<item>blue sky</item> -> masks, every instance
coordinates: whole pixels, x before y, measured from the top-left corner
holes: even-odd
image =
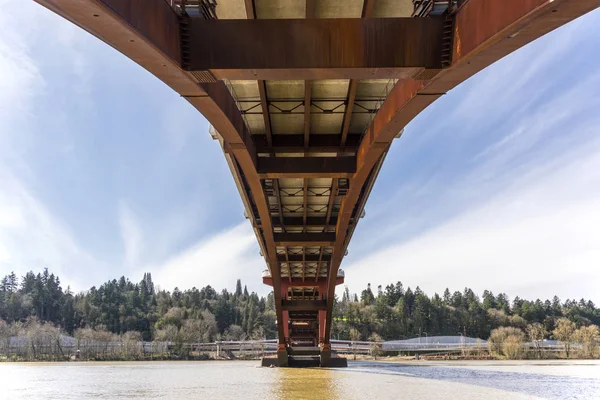
[[[221,150],[208,134],[208,123],[191,106],[154,77],[110,47],[30,1],[16,7],[12,1],[0,0],[0,274],[38,270],[47,266],[77,291],[123,274],[137,281],[146,270],[165,289],[210,285],[232,289],[238,276],[253,290],[265,293],[269,290],[260,283],[260,273],[265,266]],[[370,281],[374,286],[399,280],[430,293],[469,287],[481,293],[484,289],[527,297],[588,297],[600,303],[600,109],[600,72],[596,50],[600,45],[600,12],[594,12],[518,51],[453,90],[420,115],[406,128],[404,136],[394,143],[366,208],[367,214],[356,231],[343,265],[351,291],[359,291]]]

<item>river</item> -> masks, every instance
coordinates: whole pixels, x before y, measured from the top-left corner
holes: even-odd
[[[240,399],[331,400],[372,399],[536,399],[600,399],[600,361],[543,362],[520,361],[510,362],[418,362],[394,363],[352,362],[347,369],[290,369],[260,368],[257,361],[243,362],[214,361],[210,362],[178,362],[8,363],[0,363],[0,399]]]

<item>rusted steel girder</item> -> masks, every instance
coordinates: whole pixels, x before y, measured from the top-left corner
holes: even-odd
[[[355,156],[342,156],[340,157],[282,157],[278,158],[268,157],[260,157],[257,161],[257,168],[259,176],[262,178],[274,179],[279,178],[349,178],[356,170],[357,161]]]
[[[275,244],[280,247],[285,246],[332,246],[336,239],[336,233],[323,232],[321,233],[275,233],[274,236]]]
[[[285,216],[283,220],[283,226],[290,227],[301,227],[305,226],[309,228],[312,227],[324,227],[327,225],[335,225],[337,221],[337,217],[332,217],[328,223],[326,223],[326,217],[307,216],[305,221],[303,217],[299,217]],[[272,222],[274,227],[281,227],[280,223],[276,220]]]
[[[359,82],[357,79],[351,79],[349,83],[348,93],[347,97],[346,108],[344,112],[344,116],[342,125],[341,138],[341,149],[344,149],[346,145],[351,120],[358,86]],[[364,0],[363,5],[363,9],[361,15],[362,18],[371,18],[374,8],[375,4],[375,0]]]
[[[289,311],[311,311],[326,310],[327,305],[325,300],[283,300],[282,305],[283,309]]]
[[[270,267],[273,278],[275,301],[281,302],[280,283],[280,274],[273,234],[272,224],[267,200],[256,170],[256,155],[252,139],[243,122],[241,114],[224,84],[199,85],[197,80],[189,73],[180,69],[180,27],[178,17],[164,0],[35,0],[44,6],[84,29],[124,54],[156,76],[184,97],[208,119],[223,137],[225,151],[233,155],[250,189],[252,200],[257,208],[262,230],[257,237],[262,248],[266,250],[265,257]],[[278,335],[281,344],[285,341],[282,323],[278,325]],[[282,311],[280,307],[277,311],[277,320],[282,321]],[[234,160],[230,160],[230,165],[234,164]]]
[[[469,0],[460,7],[456,14],[453,37],[453,57],[451,67],[443,70],[431,80],[403,80],[398,82],[386,99],[374,119],[357,151],[357,170],[350,182],[350,190],[342,202],[336,230],[337,238],[330,265],[327,299],[328,301],[327,315],[331,316],[336,281],[331,278],[336,276],[347,246],[347,241],[353,227],[349,227],[350,221],[357,217],[355,213],[365,186],[371,172],[384,155],[392,140],[415,116],[446,92],[505,56],[534,40],[580,16],[600,7],[600,0]],[[326,320],[325,340],[329,340],[331,329],[331,317]]]
[[[355,153],[361,140],[361,134],[351,134],[347,136],[345,149],[342,151],[340,147],[340,135],[336,134],[311,134],[309,146],[305,148],[304,144],[305,136],[298,134],[288,134],[286,135],[275,135],[272,139],[273,145],[272,149],[273,153],[292,154],[338,153],[339,155]],[[257,153],[265,154],[269,153],[269,147],[266,135],[253,135],[253,138]]]
[[[322,255],[320,260],[320,254],[305,254],[304,257],[304,261],[309,262],[316,262],[320,261],[325,262],[329,262],[331,259],[331,255]],[[287,260],[283,254],[279,254],[277,259],[281,262],[303,262],[303,256],[300,254],[297,255],[293,254],[289,254]]]
[[[282,282],[282,286],[292,287],[297,288],[317,288],[320,293],[326,292],[326,286],[327,282],[322,278],[315,281],[310,281],[306,280],[304,281],[300,278],[292,278],[291,282]],[[269,277],[263,277],[263,283],[269,286],[272,286],[272,279],[269,275]],[[336,279],[337,285],[344,284],[344,277],[339,275]]]
[[[301,79],[346,79],[407,78],[425,69],[440,69],[441,65],[443,22],[441,18],[413,18],[297,19],[231,20],[207,20],[194,18],[188,22],[190,51],[187,66],[189,70],[210,72],[216,79],[248,80]]]

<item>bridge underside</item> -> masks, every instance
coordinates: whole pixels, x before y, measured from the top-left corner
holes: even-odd
[[[550,31],[600,6],[600,0],[469,0],[457,1],[369,0],[219,0],[217,6],[210,0],[93,0],[35,0],[41,4],[90,32],[142,66],[175,90],[211,122],[211,135],[220,141],[267,265],[263,280],[274,289],[278,327],[278,365],[314,358],[321,366],[333,365],[329,341],[335,287],[345,279],[339,267],[390,144],[416,115],[448,91],[492,63]]]

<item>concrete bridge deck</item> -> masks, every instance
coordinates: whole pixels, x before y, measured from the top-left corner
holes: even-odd
[[[343,282],[340,265],[392,141],[416,115],[454,87],[501,58],[541,36],[600,6],[600,0],[343,0],[35,0],[126,55],[172,88],[210,121],[212,136],[220,142],[259,244],[268,269],[263,282],[273,287],[278,321],[278,365],[287,366],[299,346],[318,347],[317,359],[322,366],[332,365],[330,335],[335,286]]]

